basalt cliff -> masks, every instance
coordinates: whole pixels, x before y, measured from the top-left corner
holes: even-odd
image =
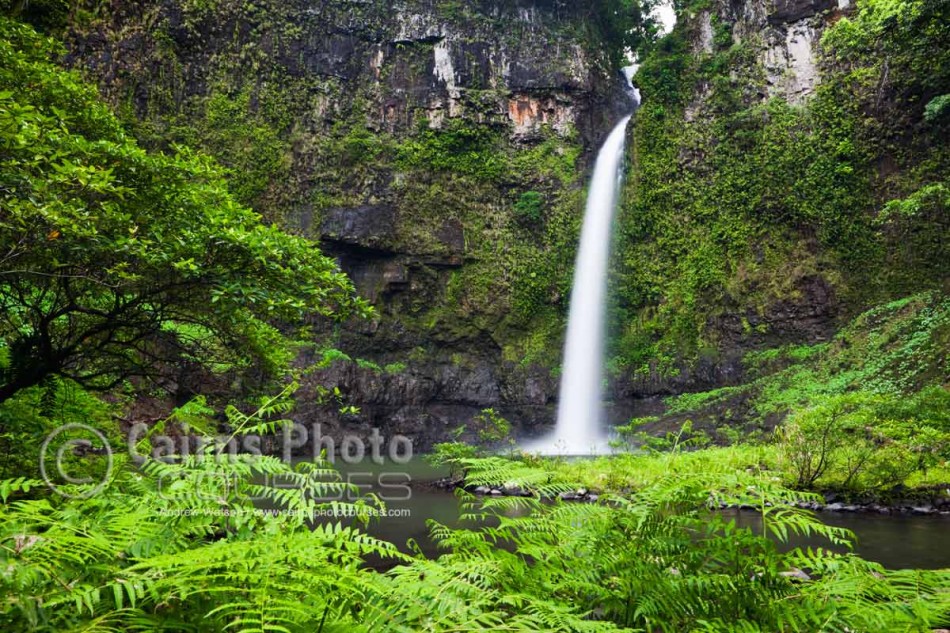
[[[207,151],[230,170],[231,190],[269,220],[319,240],[376,308],[376,317],[331,330],[315,322],[315,343],[301,353],[300,367],[307,367],[295,417],[330,431],[364,432],[374,426],[411,436],[424,447],[491,407],[530,434],[553,422],[567,300],[591,156],[612,125],[632,108],[620,70],[624,51],[611,27],[610,2],[515,1],[153,0],[138,3],[111,2],[69,17],[68,62],[94,80],[143,144],[159,149],[181,142]],[[939,287],[947,277],[946,213],[926,200],[915,217],[897,214],[881,219],[884,206],[946,176],[940,169],[917,169],[945,149],[924,117],[924,105],[941,92],[939,85],[907,85],[898,76],[902,52],[853,54],[828,31],[855,12],[846,0],[720,0],[681,7],[676,28],[647,52],[634,79],[644,99],[631,127],[624,196],[614,247],[608,393],[614,422],[666,411],[663,396],[739,387],[755,377],[757,353],[830,343],[851,318],[875,303]],[[720,418],[736,413],[724,404],[705,415]],[[183,400],[202,385],[181,384]]]

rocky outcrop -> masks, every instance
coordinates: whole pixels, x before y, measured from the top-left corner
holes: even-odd
[[[784,26],[769,34],[768,46],[765,52],[764,64],[767,74],[768,92],[770,96],[782,95],[791,103],[799,103],[814,91],[818,78],[815,50],[820,34],[820,27],[816,27],[810,20],[801,20]]]
[[[778,26],[792,24],[837,7],[837,0],[776,0],[767,7],[769,22]]]
[[[752,349],[770,348],[804,341],[815,342],[830,340],[838,328],[839,307],[834,289],[823,276],[807,275],[796,280],[796,288],[786,297],[767,305],[761,313],[752,309],[747,309],[740,313],[730,312],[710,317],[707,327],[720,334],[722,346],[740,353]]]
[[[285,2],[224,0],[214,3],[158,2],[112,3],[105,20],[74,34],[70,58],[101,79],[102,90],[118,101],[131,96],[140,116],[147,118],[158,103],[158,89],[172,88],[177,105],[193,96],[211,93],[230,71],[252,76],[254,67],[265,71],[253,77],[262,96],[274,67],[291,80],[303,79],[310,90],[308,116],[316,122],[331,122],[349,113],[357,104],[368,128],[395,132],[412,130],[421,114],[435,129],[454,117],[510,125],[513,135],[548,124],[564,134],[575,127],[594,139],[615,114],[602,108],[610,92],[603,51],[576,39],[574,27],[586,20],[584,10],[569,3],[550,3],[543,0],[493,1],[470,7],[447,7],[424,0],[405,0],[396,3],[335,0]],[[147,81],[159,73],[165,75],[157,85]]]
[[[396,219],[395,210],[391,205],[380,204],[343,208],[335,208],[327,210],[320,228],[320,234],[327,241],[379,251],[386,251],[391,249],[395,240],[395,225]]]
[[[568,133],[571,129],[576,118],[577,114],[571,101],[555,95],[537,96],[524,92],[517,92],[510,97],[508,103],[508,116],[514,127],[514,134],[519,137],[525,137],[536,132],[544,126],[548,126],[562,134]]]
[[[828,23],[850,8],[850,3],[845,0],[840,4],[834,0],[764,0],[743,2],[720,2],[711,10],[705,10],[694,16],[685,16],[692,26],[694,50],[697,54],[710,54],[714,52],[714,31],[713,16],[715,14],[718,28],[727,29],[733,42],[751,47],[755,52],[755,63],[764,70],[763,97],[779,96],[792,103],[800,103],[815,91],[819,77],[817,46],[824,28]],[[699,107],[695,102],[692,107],[693,112]]]
[[[557,335],[544,342],[548,361],[526,361],[521,358],[532,335],[526,316],[513,316],[515,298],[533,279],[538,262],[573,258],[555,239],[545,236],[546,226],[578,224],[583,205],[574,191],[583,184],[585,159],[630,103],[587,5],[556,0],[488,0],[484,2],[305,0],[224,0],[198,3],[181,0],[151,0],[137,3],[111,2],[92,22],[77,26],[70,39],[69,60],[99,81],[103,94],[141,123],[143,142],[165,146],[185,127],[195,132],[184,141],[209,151],[234,172],[235,182],[248,182],[246,200],[272,219],[319,240],[376,308],[377,317],[327,332],[316,323],[320,344],[338,347],[358,361],[340,361],[305,378],[296,417],[342,433],[377,426],[427,445],[489,406],[528,430],[551,422],[557,387],[552,371],[560,344]],[[530,191],[547,202],[537,223],[528,226],[512,210],[521,193]],[[552,320],[565,310],[563,294],[552,289],[542,294]],[[360,410],[340,416],[341,401]],[[562,175],[551,173],[550,160],[558,160]],[[576,179],[562,176],[565,170],[576,170]],[[304,367],[318,359],[302,357]]]
[[[305,0],[220,0],[212,3],[153,0],[137,3],[111,2],[93,22],[77,27],[70,40],[69,60],[100,80],[101,91],[140,122],[143,141],[163,147],[181,139],[207,150],[248,182],[246,199],[269,218],[317,239],[377,309],[374,320],[349,324],[320,340],[366,362],[340,362],[306,377],[298,417],[340,431],[378,426],[416,438],[424,447],[487,407],[494,407],[530,434],[553,420],[560,335],[538,336],[537,332],[560,332],[573,253],[570,235],[579,228],[586,163],[607,130],[632,106],[590,19],[590,5],[556,0],[488,0],[480,2]],[[722,29],[753,47],[764,74],[762,96],[781,95],[794,103],[808,97],[818,80],[814,49],[831,7],[826,0],[726,1],[684,18],[694,30],[693,54],[710,55],[721,45]],[[833,315],[833,298],[815,282],[794,299],[759,312],[739,308],[714,316],[709,324],[733,352],[722,359],[683,366],[675,376],[621,377],[612,383],[614,421],[658,410],[660,395],[735,383],[741,375],[740,353],[772,342],[825,336]],[[516,205],[527,192],[544,203],[534,219],[517,216]],[[340,404],[320,394],[334,388],[360,413],[339,414]],[[702,117],[708,90],[700,86],[686,116]],[[267,172],[254,152],[267,150]],[[183,127],[195,130],[193,138],[176,137]],[[769,336],[748,335],[765,325]]]
[[[542,368],[523,369],[509,363],[499,363],[492,355],[480,359],[458,358],[414,363],[394,371],[385,368],[361,366],[353,362],[337,362],[307,378],[304,383],[296,413],[298,419],[307,423],[319,423],[326,434],[368,436],[374,427],[383,429],[388,434],[400,434],[411,438],[416,450],[427,450],[433,443],[444,440],[454,429],[466,425],[484,409],[491,408],[520,425],[522,433],[531,434],[540,433],[553,418],[556,401],[557,382]],[[359,413],[339,416],[340,401],[359,406]],[[340,397],[328,399],[324,394],[329,387],[339,389]]]

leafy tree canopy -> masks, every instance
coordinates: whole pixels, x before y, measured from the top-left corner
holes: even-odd
[[[308,314],[340,319],[370,311],[344,274],[309,241],[263,224],[259,215],[237,203],[228,193],[220,169],[208,158],[179,147],[174,155],[146,153],[121,127],[116,117],[99,99],[95,89],[53,63],[61,52],[56,44],[23,25],[0,18],[0,351],[0,401],[55,374],[69,378],[90,389],[108,389],[133,375],[154,378],[185,357],[206,367],[257,367],[274,376],[289,360],[285,337],[272,324],[304,321]]]

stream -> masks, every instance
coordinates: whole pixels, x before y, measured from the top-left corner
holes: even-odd
[[[376,465],[367,460],[357,466],[338,462],[334,465],[350,482],[362,486],[364,492],[372,492],[382,497],[391,516],[377,519],[370,524],[368,532],[377,537],[391,542],[408,552],[407,541],[414,540],[427,556],[436,556],[440,552],[428,535],[427,520],[432,519],[452,527],[459,527],[459,501],[452,492],[438,489],[428,484],[448,474],[444,470],[434,467],[417,457],[407,464]],[[950,568],[950,516],[881,515],[870,513],[819,512],[818,516],[826,524],[848,529],[855,534],[857,541],[854,552],[866,559],[877,562],[890,569],[912,568],[923,569],[937,569]],[[729,514],[735,517],[738,525],[756,530],[761,528],[761,519],[755,511],[729,510]],[[829,547],[828,541],[818,538],[805,538],[793,536],[784,548],[800,546]],[[405,485],[410,477],[412,485]]]

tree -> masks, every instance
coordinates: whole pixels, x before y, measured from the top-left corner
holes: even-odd
[[[0,18],[0,359],[0,402],[52,376],[64,376],[91,390],[108,390],[134,375],[153,379],[184,357],[205,367],[255,367],[273,376],[291,360],[286,339],[274,324],[304,322],[309,314],[341,319],[370,311],[344,274],[309,241],[264,224],[259,215],[235,202],[228,192],[220,169],[208,158],[178,147],[174,155],[146,153],[125,133],[116,117],[99,99],[95,89],[50,61],[60,53],[56,44],[21,24]]]
[[[626,65],[626,52],[642,53],[650,48],[659,35],[660,25],[653,10],[662,3],[655,0],[596,0],[587,8],[589,18],[600,34],[612,59],[612,63],[617,66]]]

